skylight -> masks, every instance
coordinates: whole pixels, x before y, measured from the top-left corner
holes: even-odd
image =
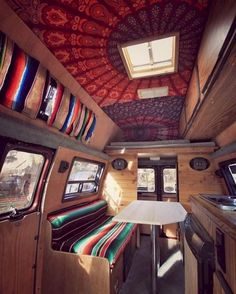
[[[128,75],[130,79],[159,75],[176,72],[177,71],[178,55],[178,44],[179,34],[175,33],[171,35],[152,38],[148,38],[136,41],[129,42],[118,46],[120,53],[126,69]]]

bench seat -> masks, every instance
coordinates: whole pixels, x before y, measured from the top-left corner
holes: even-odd
[[[48,219],[50,221],[52,228],[52,248],[56,250],[75,253],[78,254],[83,254],[107,258],[111,267],[113,266],[123,251],[125,247],[132,237],[136,229],[137,225],[129,223],[112,222],[112,217],[106,215],[107,203],[105,200],[98,200],[93,202],[64,212],[60,212],[49,216]]]

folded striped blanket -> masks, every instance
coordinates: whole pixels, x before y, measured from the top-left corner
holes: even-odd
[[[6,107],[16,111],[20,112],[29,117],[35,119],[36,117],[46,122],[48,126],[52,126],[64,133],[72,136],[85,143],[89,141],[95,128],[96,123],[95,114],[79,101],[81,100],[72,94],[58,81],[34,58],[27,54],[3,33],[0,30],[0,103]]]
[[[136,225],[129,223],[120,223],[112,221],[112,217],[106,215],[107,205],[106,200],[98,200],[65,212],[61,212],[49,216],[48,219],[51,223],[52,227],[52,249],[69,252],[97,256],[107,258],[111,266],[114,264],[136,230]]]

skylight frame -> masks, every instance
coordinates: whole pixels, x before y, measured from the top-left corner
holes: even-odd
[[[174,32],[174,33],[144,38],[128,42],[122,44],[118,44],[118,49],[120,54],[127,73],[130,80],[141,78],[144,78],[154,76],[159,76],[168,74],[172,74],[178,71],[178,67],[179,45],[179,32]],[[174,37],[174,42],[172,50],[173,54],[172,55],[172,65],[170,66],[165,66],[157,68],[155,68],[147,70],[134,71],[133,68],[130,57],[128,52],[127,47],[140,44],[154,41],[162,39],[168,38],[170,37]],[[173,68],[173,70],[170,70],[170,67]]]

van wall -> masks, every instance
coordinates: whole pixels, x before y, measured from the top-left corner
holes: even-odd
[[[179,192],[178,190],[179,201],[184,205],[187,210],[190,210],[190,206],[189,199],[191,195],[202,193],[209,194],[220,194],[225,193],[225,187],[221,179],[214,174],[217,168],[214,161],[211,159],[210,154],[213,153],[215,148],[211,147],[196,147],[174,148],[169,147],[169,148],[142,149],[128,150],[126,149],[125,153],[121,154],[122,151],[108,150],[106,151],[113,159],[118,158],[123,158],[127,160],[128,166],[125,170],[119,171],[113,169],[110,161],[108,165],[108,172],[106,176],[104,188],[106,188],[103,192],[103,197],[112,199],[110,202],[110,209],[113,213],[118,211],[129,204],[132,201],[137,199],[137,169],[138,157],[159,156],[176,156],[178,165],[178,182]],[[194,170],[189,166],[190,160],[195,157],[203,157],[209,159],[210,165],[207,170],[200,171]],[[107,190],[108,186],[113,187],[108,194]],[[133,164],[131,169],[128,168],[132,161]]]
[[[114,215],[119,212],[122,208],[126,206],[132,201],[137,199],[137,177],[138,159],[137,154],[114,154],[110,155],[107,151],[111,158],[109,163],[104,185],[102,193],[102,197],[108,201],[109,205],[109,214]],[[116,170],[112,167],[112,161],[117,158],[122,158],[126,160],[128,164],[126,169],[120,171]]]
[[[100,162],[107,164],[109,159],[108,155],[106,160],[103,156],[97,156],[89,155],[85,153],[61,147],[59,147],[55,155],[50,174],[47,180],[44,198],[44,203],[42,209],[43,213],[41,223],[41,229],[38,249],[37,268],[36,293],[41,293],[41,288],[42,274],[44,255],[44,246],[45,240],[47,236],[45,236],[47,219],[48,214],[54,211],[77,205],[85,202],[92,201],[98,198],[101,198],[102,184],[99,188],[98,193],[89,197],[82,197],[74,200],[62,202],[62,199],[65,189],[70,170],[69,167],[63,174],[58,171],[60,164],[62,160],[68,162],[70,167],[75,157],[83,158]],[[106,167],[101,182],[102,183],[104,182],[104,177],[106,173]]]
[[[236,107],[236,102],[235,98],[236,86],[234,79],[236,72],[235,60],[236,52],[235,38],[234,34],[236,7],[236,2],[233,0],[226,1],[216,0],[211,3],[209,18],[203,36],[195,66],[189,86],[185,102],[181,116],[180,125],[180,135],[185,138],[193,140],[206,140],[215,138],[226,128],[230,126],[235,121]]]
[[[79,97],[80,100],[90,109],[96,114],[97,124],[94,134],[89,144],[90,147],[95,148],[102,151],[104,147],[113,138],[122,132],[115,124],[101,109],[87,93],[59,62],[55,57],[38,38],[9,7],[3,0],[1,0],[0,3],[1,7],[0,12],[0,30],[5,33],[21,47],[24,51],[38,60],[50,71],[53,76],[61,82],[64,86],[68,87],[72,94]],[[38,126],[44,127],[41,121]],[[4,107],[1,107],[0,112],[4,111]]]

